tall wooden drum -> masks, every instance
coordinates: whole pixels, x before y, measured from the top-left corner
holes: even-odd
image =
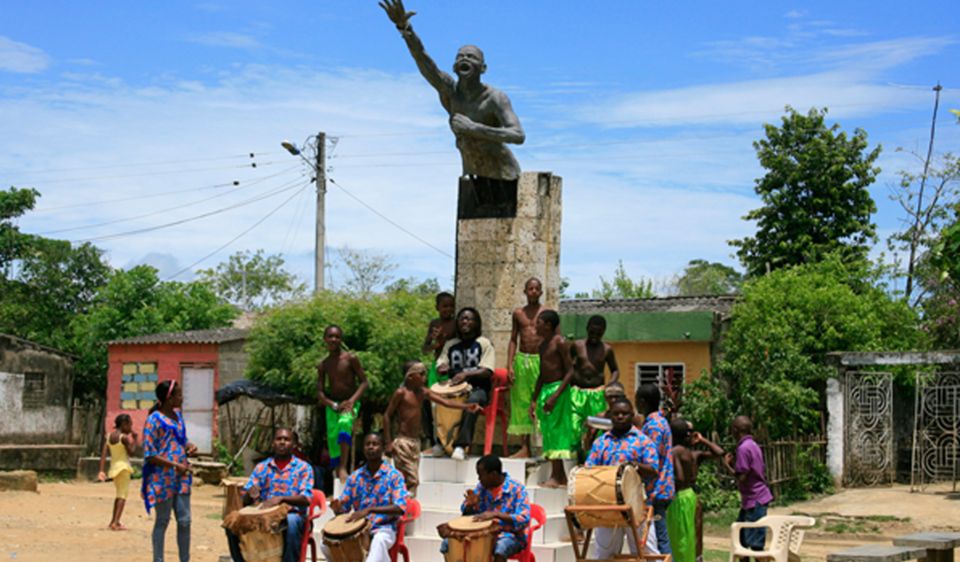
[[[451,533],[448,539],[448,551],[445,555],[445,562],[489,562],[492,558],[495,543],[500,527],[493,521],[474,521],[474,514],[455,518],[447,524]]]
[[[434,414],[437,438],[448,455],[452,453],[463,415],[463,410],[448,408],[437,404]],[[456,385],[449,385],[448,381],[436,383],[429,389],[448,400],[462,403],[466,402],[472,387],[467,381]]]
[[[610,505],[629,505],[632,509],[635,523],[639,524],[644,516],[645,493],[642,481],[635,467],[631,465],[612,466],[576,467],[571,471],[568,482],[568,501],[570,505],[579,506]],[[575,515],[576,523],[583,529],[602,527],[627,527],[627,522],[619,512],[580,512]]]
[[[370,536],[371,522],[365,518],[354,521],[347,521],[351,514],[341,514],[329,521],[323,528],[323,541],[330,551],[331,558],[329,562],[361,562],[366,559],[370,544]]]
[[[258,506],[249,506],[230,513],[223,521],[222,526],[238,537],[240,549],[244,559],[248,562],[280,562],[283,554],[284,540],[284,532],[286,528],[289,506],[281,504],[270,508],[263,509]]]

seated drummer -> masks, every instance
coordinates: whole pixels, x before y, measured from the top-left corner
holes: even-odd
[[[498,456],[492,454],[481,457],[477,462],[476,467],[479,483],[473,490],[468,490],[461,505],[461,513],[465,515],[474,515],[477,521],[490,520],[495,521],[501,528],[494,547],[493,562],[503,562],[524,549],[527,541],[527,531],[531,518],[530,502],[524,485],[503,472],[501,460]],[[438,532],[443,539],[440,552],[446,554],[448,547],[448,539],[451,529],[445,524],[438,527]]]
[[[287,527],[284,539],[283,562],[298,562],[306,509],[309,507],[313,484],[313,470],[308,463],[292,455],[294,443],[294,432],[288,428],[277,428],[275,432],[272,447],[273,456],[259,463],[244,486],[241,497],[244,505],[249,505],[257,501],[262,501],[262,507],[267,508],[284,503],[293,507],[287,516]],[[227,529],[226,533],[231,556],[234,562],[244,562],[240,549],[238,537]]]
[[[492,343],[482,335],[482,321],[478,310],[466,306],[458,312],[456,319],[458,336],[446,342],[437,361],[437,370],[441,375],[450,377],[450,384],[454,386],[468,381],[472,387],[467,403],[486,406],[489,401],[491,389],[491,379],[495,363],[495,353]],[[451,458],[462,461],[469,452],[478,413],[465,410]]]
[[[633,425],[634,407],[624,395],[613,400],[609,412],[613,427],[595,440],[585,463],[586,466],[612,466],[630,463],[636,467],[649,494],[657,480],[659,463],[655,446],[652,441]],[[611,559],[621,551],[625,532],[624,528],[596,528],[594,535],[596,539],[596,549],[593,557],[599,559]],[[647,551],[655,551],[655,533],[651,531],[648,535]],[[638,553],[632,534],[628,534],[630,550],[635,557]]]
[[[348,521],[368,518],[372,524],[370,546],[365,562],[390,562],[389,551],[396,539],[396,528],[398,520],[406,510],[408,495],[403,477],[399,471],[383,460],[384,444],[383,437],[377,433],[369,433],[364,437],[363,448],[365,464],[353,472],[347,479],[340,497],[329,503],[335,513],[341,514],[353,511]],[[324,543],[321,548],[327,561],[331,559],[329,550]]]

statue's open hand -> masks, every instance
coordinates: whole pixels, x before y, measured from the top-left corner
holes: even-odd
[[[403,4],[402,0],[383,0],[378,3],[385,11],[390,19],[399,29],[403,29],[407,27],[409,19],[414,16],[417,12],[407,12]]]
[[[452,131],[456,134],[467,133],[472,131],[476,124],[475,122],[465,115],[457,113],[450,118],[450,124]]]

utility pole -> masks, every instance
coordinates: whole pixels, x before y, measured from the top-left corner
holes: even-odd
[[[910,250],[906,283],[905,298],[908,304],[914,284],[914,275],[917,250],[921,239],[923,223],[923,197],[933,151],[936,127],[936,121],[942,87],[939,81],[933,88],[935,95],[928,148],[924,164],[917,200],[917,209],[911,236]]]
[[[315,294],[319,294],[324,288],[324,262],[325,240],[325,207],[326,181],[326,153],[325,146],[326,137],[324,132],[319,132],[316,137],[317,147],[315,170],[316,194],[316,218],[315,241]]]

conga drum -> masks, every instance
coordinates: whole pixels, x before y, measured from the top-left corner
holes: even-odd
[[[220,484],[224,489],[224,498],[222,510],[222,518],[225,519],[229,514],[242,508],[242,490],[247,481],[247,478],[237,478],[231,477],[221,480]]]
[[[366,559],[370,544],[370,532],[371,524],[365,517],[352,522],[348,521],[350,514],[341,514],[326,523],[323,529],[323,542],[329,549],[331,558],[329,562],[360,562]]]
[[[639,525],[643,521],[645,496],[642,480],[634,466],[625,464],[617,466],[596,466],[590,467],[578,466],[571,471],[568,481],[568,502],[570,506],[627,505],[631,507],[635,523]],[[580,528],[585,529],[601,527],[609,528],[616,527],[627,527],[627,522],[620,512],[576,512],[575,520]]]
[[[262,509],[258,506],[249,506],[230,513],[223,521],[222,526],[238,537],[243,558],[248,562],[280,562],[283,554],[284,536],[289,508],[285,503],[270,508]]]
[[[474,515],[467,515],[455,519],[447,523],[450,533],[448,537],[448,550],[445,556],[445,562],[489,562],[492,558],[495,542],[500,528],[493,520],[483,521],[475,521]]]
[[[436,404],[435,417],[437,439],[448,455],[452,453],[462,418],[463,410],[449,408]],[[435,383],[430,390],[448,400],[459,402],[466,402],[472,387],[467,381],[456,385],[450,385],[448,381]]]

